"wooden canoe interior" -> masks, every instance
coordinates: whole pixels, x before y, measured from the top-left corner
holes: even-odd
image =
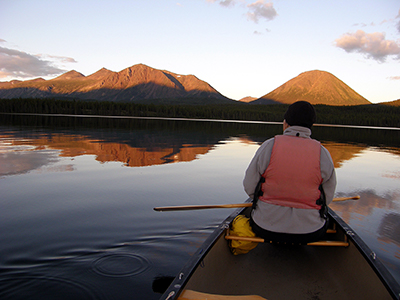
[[[257,247],[246,254],[236,256],[231,253],[227,242],[222,234],[218,239],[215,245],[195,271],[184,289],[216,295],[257,295],[269,300],[278,299],[393,299],[376,274],[353,243],[348,247],[295,246],[260,243]],[[334,239],[340,239],[344,236],[343,232],[338,232],[334,235]],[[192,299],[222,299],[224,298],[194,298]]]
[[[227,295],[219,295],[204,293],[194,291],[190,290],[186,290],[179,296],[178,300],[231,300],[266,300],[263,297],[255,295],[248,295],[244,296],[240,295],[231,296]]]

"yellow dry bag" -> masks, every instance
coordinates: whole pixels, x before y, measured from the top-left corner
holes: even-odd
[[[249,218],[248,218],[243,215],[239,215],[233,220],[230,231],[230,235],[235,236],[255,237],[256,236],[251,227],[249,222]],[[255,248],[259,244],[256,242],[248,241],[234,240],[230,240],[229,245],[232,253],[235,255],[248,253],[251,250]]]

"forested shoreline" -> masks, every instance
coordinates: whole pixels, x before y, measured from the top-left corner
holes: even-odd
[[[0,112],[5,113],[28,113],[51,114],[93,115],[116,116],[159,117],[182,118],[211,119],[281,122],[284,114],[288,106],[284,104],[262,105],[252,105],[244,103],[230,104],[185,105],[179,104],[146,104],[118,102],[96,101],[68,100],[52,99],[0,99]],[[317,123],[322,124],[351,125],[369,126],[400,127],[400,107],[384,105],[372,104],[373,105],[341,106],[315,105],[317,113]]]

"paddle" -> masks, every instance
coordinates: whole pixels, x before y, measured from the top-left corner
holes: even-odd
[[[357,196],[347,197],[343,197],[333,198],[333,200],[331,201],[336,202],[350,200],[356,200],[360,199],[360,197],[358,194]]]
[[[156,211],[166,211],[185,210],[195,210],[204,209],[225,208],[237,208],[248,207],[252,206],[252,203],[240,203],[238,204],[233,204],[213,205],[196,205],[176,206],[156,207],[153,209]]]
[[[168,211],[189,210],[196,210],[205,209],[226,208],[236,208],[251,207],[253,203],[240,203],[236,204],[232,204],[212,205],[195,205],[177,206],[155,207],[154,210],[157,211]],[[360,196],[356,196],[350,197],[345,197],[335,198],[332,200],[336,202],[341,201],[352,200],[356,200],[360,199]]]

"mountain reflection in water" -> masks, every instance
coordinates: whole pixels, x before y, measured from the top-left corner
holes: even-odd
[[[64,157],[74,157],[82,155],[94,155],[97,161],[102,163],[111,162],[120,162],[129,167],[140,167],[178,162],[193,161],[197,155],[205,154],[215,145],[205,145],[183,144],[170,145],[162,142],[158,145],[149,139],[148,145],[140,145],[143,147],[136,147],[123,143],[110,142],[106,140],[95,140],[89,136],[54,133],[50,136],[46,135],[40,135],[34,138],[18,140],[16,139],[12,142],[15,147],[24,147],[28,142],[31,147],[30,151],[35,152],[45,149],[60,150],[59,156]],[[3,141],[7,140],[7,136],[0,136]]]
[[[194,160],[199,155],[203,155],[215,148],[219,141],[229,138],[229,136],[203,137],[196,134],[181,134],[177,132],[151,131],[127,132],[115,134],[96,131],[86,132],[82,134],[74,133],[67,131],[60,132],[54,131],[49,133],[35,132],[25,136],[19,131],[7,131],[0,136],[2,143],[9,143],[13,145],[13,149],[8,146],[7,162],[11,160],[12,153],[32,152],[41,153],[45,150],[59,150],[59,157],[74,157],[82,155],[94,155],[100,163],[112,162],[120,162],[129,167],[140,167],[180,162],[188,162]],[[327,141],[322,143],[330,152],[336,169],[340,167],[344,162],[355,157],[363,150],[367,149],[369,145],[344,143]],[[18,166],[24,171],[37,167],[29,165],[33,160],[38,164],[46,164],[47,160],[38,158],[41,156],[31,154],[31,159],[23,159],[17,156],[14,160],[19,160],[18,164],[14,163],[2,164],[1,174],[9,174],[16,171],[14,167]],[[240,133],[238,139],[243,143],[256,143],[261,144],[268,136],[254,138]],[[281,132],[275,128],[272,136]],[[12,169],[4,170],[7,165]],[[49,162],[55,159],[48,157]]]
[[[39,205],[43,202],[64,218],[77,224],[59,224],[62,232],[72,226],[65,239],[53,228],[59,241],[53,245],[44,243],[37,247],[53,254],[57,249],[73,245],[73,249],[63,250],[58,254],[60,262],[65,257],[75,257],[71,265],[86,265],[86,257],[93,256],[94,262],[89,263],[96,276],[119,276],[125,278],[143,276],[145,283],[138,281],[137,286],[146,286],[150,272],[160,275],[167,269],[177,271],[210,231],[227,215],[230,211],[180,213],[178,223],[174,213],[155,213],[151,211],[151,205],[197,204],[208,201],[213,204],[243,201],[237,191],[242,191],[241,182],[248,163],[259,145],[266,139],[282,132],[282,125],[211,122],[113,119],[24,116],[2,116],[0,120],[0,185],[5,182],[24,187],[26,179],[33,186],[40,176],[48,174],[61,191],[69,191],[70,185],[83,190],[72,190],[65,196],[56,190],[49,194],[56,199],[46,199],[46,191],[26,191],[33,194],[32,199],[2,199],[10,210],[20,212],[20,207],[12,201],[28,202],[35,207],[40,218],[27,212],[26,218],[33,224],[30,228],[44,228],[44,220],[59,220],[57,215],[46,214]],[[337,197],[360,194],[361,200],[332,203],[331,207],[357,232],[378,255],[399,282],[400,280],[400,149],[398,145],[400,131],[321,127],[315,126],[313,130],[313,137],[319,140],[330,151],[338,176]],[[8,243],[9,252],[0,250],[4,259],[0,264],[0,291],[2,273],[8,281],[17,276],[9,270],[23,269],[24,261],[31,261],[26,268],[40,267],[41,257],[24,258],[18,247]],[[122,262],[134,265],[140,263],[140,272],[116,268]],[[14,230],[16,246],[23,243],[24,234]],[[101,172],[96,165],[107,167],[101,178],[97,178],[90,172]],[[158,186],[144,185],[139,178],[156,180]],[[117,252],[124,247],[134,247],[136,253]],[[80,172],[88,162],[95,171]],[[16,223],[28,221],[14,220],[12,215],[1,219]],[[165,269],[159,269],[154,265],[161,258]],[[72,178],[76,174],[81,178],[79,187]],[[106,255],[100,256],[98,248],[105,249]],[[54,174],[63,173],[62,183]],[[102,182],[110,182],[110,187],[101,186]],[[46,231],[37,233],[45,238]],[[111,210],[120,217],[114,219]],[[156,294],[146,299],[158,299]],[[85,225],[92,231],[85,233]],[[6,255],[18,257],[9,260]],[[151,256],[141,257],[140,252]],[[29,279],[32,274],[22,274]],[[10,186],[2,185],[3,191]],[[116,242],[110,244],[108,237]],[[108,203],[110,196],[116,197]],[[39,199],[37,206],[33,199]],[[199,172],[199,164],[204,164]],[[235,183],[226,182],[234,179]],[[74,255],[81,252],[85,255]]]
[[[176,137],[172,139],[164,135],[160,136],[155,136],[154,134],[142,135],[142,139],[139,146],[132,143],[109,141],[106,136],[101,140],[88,135],[56,133],[48,134],[39,134],[25,138],[18,137],[19,132],[7,132],[7,135],[0,135],[0,140],[4,143],[8,143],[12,144],[14,148],[8,151],[7,155],[0,156],[0,160],[5,160],[1,162],[0,175],[17,174],[19,169],[23,172],[40,167],[40,166],[54,161],[53,152],[48,150],[55,150],[59,151],[58,157],[74,157],[82,155],[94,155],[96,160],[102,163],[111,162],[119,162],[128,167],[140,167],[180,162],[188,162],[194,160],[200,155],[204,155],[215,147],[218,141],[213,144],[203,144],[200,140],[195,142],[182,138],[181,140]],[[342,143],[324,142],[323,144],[330,152],[333,160],[335,168],[339,168],[344,162],[355,157],[368,146],[355,145]],[[246,136],[237,137],[241,143],[257,143]],[[71,171],[71,168],[66,168],[65,171]],[[24,153],[24,157],[21,157],[20,153]],[[47,153],[48,157],[43,156]],[[31,162],[35,162],[34,166]]]

